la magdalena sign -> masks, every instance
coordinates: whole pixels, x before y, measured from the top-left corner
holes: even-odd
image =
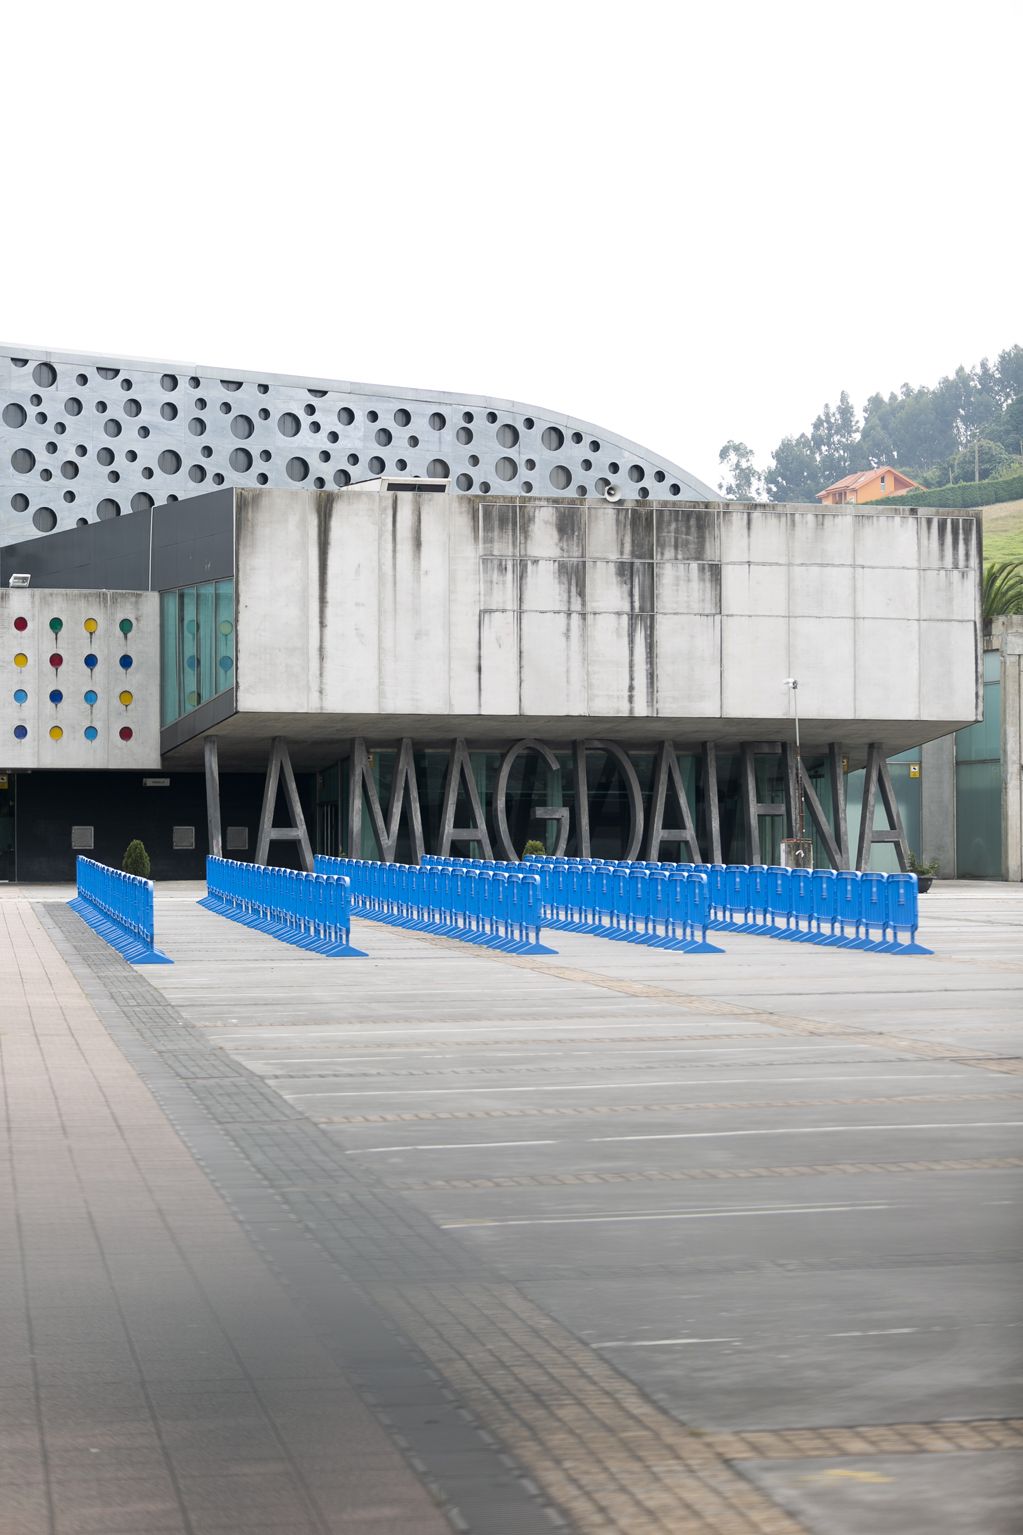
[[[615,741],[590,739],[572,742],[576,783],[588,785],[587,758],[590,752],[605,752],[619,768],[629,797],[629,823],[624,860],[660,860],[665,843],[673,846],[676,857],[692,863],[722,862],[715,743],[702,745],[703,826],[698,830],[672,741],[658,742],[652,801],[647,819],[638,774],[626,750]],[[800,803],[818,833],[831,868],[851,868],[843,764],[839,745],[833,742],[826,751],[833,817],[825,811],[804,763],[786,743],[780,747],[785,800],[765,803],[757,799],[756,758],[765,752],[753,742],[741,745],[741,793],[749,863],[761,863],[760,817],[780,817],[789,835],[796,835]],[[406,820],[413,860],[420,861],[426,851],[412,739],[404,738],[398,746],[387,813],[381,805],[366,739],[356,737],[351,748],[346,848],[361,849],[364,816],[368,814],[383,862],[394,862],[403,816]],[[468,844],[477,844],[486,860],[495,854],[465,738],[451,742],[436,853],[447,858]],[[256,849],[256,862],[266,863],[271,840],[296,840],[303,865],[312,869],[312,853],[286,743],[281,737],[272,742]],[[909,851],[882,744],[868,747],[856,868],[868,867],[872,842],[892,842],[902,869],[908,866]],[[525,737],[512,744],[503,756],[491,798],[489,824],[496,829],[497,857],[517,861],[508,823],[508,788],[512,769],[519,756],[532,751],[545,762],[554,781],[562,770],[553,744]],[[574,828],[567,807],[554,805],[534,807],[533,818],[558,824],[554,856],[563,855],[573,828],[579,857],[591,856],[589,793],[576,794]],[[215,739],[207,737],[206,766],[211,850],[219,855],[221,844]],[[292,826],[274,826],[273,817],[279,783],[284,789],[293,819]],[[466,825],[455,825],[456,810],[463,788],[471,815]],[[874,827],[875,805],[879,794],[888,821],[887,827]],[[678,825],[664,825],[670,798]]]

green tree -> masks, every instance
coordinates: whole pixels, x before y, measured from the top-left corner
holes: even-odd
[[[998,616],[1023,614],[1023,562],[998,562],[985,566],[982,589],[982,613],[985,620]]]
[[[122,870],[129,874],[148,879],[151,867],[150,859],[142,842],[134,838],[128,845],[122,859]]]
[[[763,476],[754,464],[752,451],[744,442],[730,440],[719,449],[719,463],[724,466],[723,477],[718,484],[718,489],[727,500],[756,501],[764,499]]]

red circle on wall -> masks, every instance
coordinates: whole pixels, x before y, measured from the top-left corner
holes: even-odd
[[[14,618],[14,627],[16,631],[23,632],[28,628],[28,619],[22,616]]]
[[[124,741],[130,741],[133,736],[133,730],[128,725],[120,728],[119,733],[120,739]]]
[[[54,669],[58,669],[62,666],[64,657],[60,653],[54,652],[50,658],[50,664]]]

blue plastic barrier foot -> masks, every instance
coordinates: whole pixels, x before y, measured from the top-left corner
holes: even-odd
[[[100,912],[89,902],[82,898],[75,898],[67,903],[107,944],[121,954],[126,961],[134,965],[153,964],[168,964],[174,962],[161,951],[149,946],[136,936]]]

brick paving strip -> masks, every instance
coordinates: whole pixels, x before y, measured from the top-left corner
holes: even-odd
[[[859,1454],[865,1444],[903,1448],[917,1435],[916,1449],[967,1448],[961,1438],[974,1432],[985,1449],[995,1442],[984,1425],[926,1425],[710,1435],[689,1429],[647,1399],[635,1385],[470,1252],[448,1238],[397,1189],[391,1188],[255,1075],[216,1048],[62,907],[47,907],[41,917],[124,1055],[129,1077],[136,1071],[251,1233],[267,1263],[286,1279],[338,1361],[356,1376],[479,1535],[525,1535],[531,1528],[523,1498],[534,1482],[544,1500],[578,1532],[627,1531],[630,1535],[796,1535],[804,1528],[737,1470],[743,1460],[797,1453]],[[714,1013],[767,1023],[785,1032],[843,1034],[848,1030],[533,962],[524,962],[549,974]],[[416,1376],[416,1388],[430,1398],[427,1422],[408,1411],[409,1392],[387,1386],[421,1356],[432,1369]],[[508,1453],[527,1479],[508,1475],[495,1492],[494,1463],[509,1467]],[[913,1051],[916,1041],[887,1041],[864,1031],[854,1037]],[[427,1531],[429,1524],[412,1522],[394,1527]],[[549,1529],[536,1500],[527,1507]],[[379,1325],[382,1315],[400,1334]]]

